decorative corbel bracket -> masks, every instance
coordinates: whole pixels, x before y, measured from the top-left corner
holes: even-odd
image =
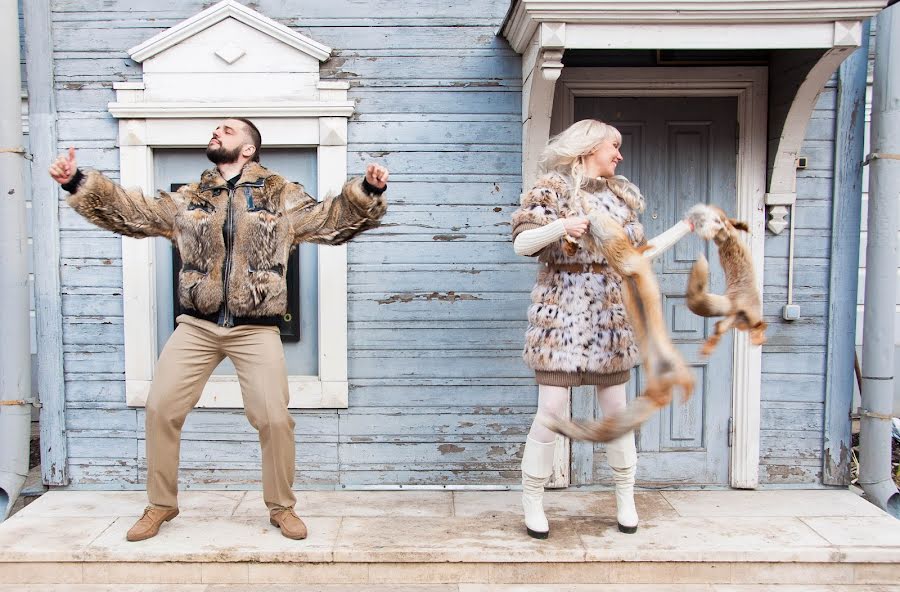
[[[779,235],[787,226],[789,222],[785,219],[788,214],[787,206],[793,206],[796,201],[796,193],[767,193],[765,196],[765,203],[769,208],[770,219],[767,223],[767,228],[774,234]]]
[[[527,53],[523,57],[522,119],[523,125],[523,157],[522,161],[523,185],[528,187],[537,177],[539,156],[549,137],[555,87],[563,68],[562,58],[564,54],[566,25],[562,23],[541,23],[540,27],[535,33]]]
[[[541,55],[539,62],[539,67],[543,78],[548,81],[554,82],[560,77],[563,64],[561,60],[563,56],[563,50],[551,49],[543,49]]]
[[[541,53],[538,62],[538,66],[544,79],[548,81],[555,82],[560,76],[563,65],[562,61],[565,45],[566,23],[542,23],[540,31],[540,41]]]

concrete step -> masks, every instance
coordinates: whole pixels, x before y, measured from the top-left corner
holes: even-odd
[[[519,584],[515,585],[495,584],[420,584],[402,585],[392,584],[368,585],[362,590],[358,584],[238,584],[135,585],[59,584],[37,584],[15,585],[0,585],[0,592],[362,592],[463,592],[900,592],[900,586],[842,585],[790,585],[670,584],[661,586],[657,584]]]
[[[368,563],[278,563],[232,562],[207,563],[49,562],[10,563],[0,566],[3,581],[31,586],[44,583],[125,584],[138,582],[170,585],[216,583],[258,586],[276,584],[304,585],[339,583],[368,589],[372,584],[530,584],[547,584],[552,587],[567,583],[588,584],[605,583],[610,585],[643,584],[650,586],[681,584],[688,588],[693,585],[704,591],[703,585],[754,584],[764,587],[778,584],[815,585],[826,590],[830,582],[844,582],[844,586],[861,586],[860,590],[873,590],[880,585],[891,585],[897,582],[898,566],[894,564],[740,563],[654,562],[611,563],[593,562],[567,563],[549,563],[536,561],[513,563],[400,563],[390,562]]]
[[[883,585],[900,585],[900,532],[896,520],[847,491],[778,491],[761,492],[719,491],[642,492],[635,496],[642,524],[635,535],[622,534],[615,528],[615,499],[610,491],[550,492],[545,499],[551,526],[550,538],[541,542],[524,535],[517,492],[445,492],[423,491],[366,492],[332,491],[298,492],[298,510],[309,526],[310,537],[303,541],[288,540],[269,524],[260,492],[190,491],[180,495],[181,516],[163,526],[158,537],[137,543],[125,542],[125,534],[146,504],[144,492],[50,491],[0,526],[0,582],[12,584],[116,584],[211,585],[279,585],[347,585],[367,589],[383,584],[460,585],[488,584],[551,585],[547,590],[568,590],[564,585],[629,584],[672,585],[717,592],[723,584],[777,585],[860,586],[872,591]]]

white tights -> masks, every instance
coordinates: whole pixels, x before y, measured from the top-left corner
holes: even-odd
[[[555,440],[556,434],[550,430],[537,420],[537,415],[548,414],[563,416],[566,410],[569,394],[569,388],[543,385],[539,385],[539,393],[537,414],[532,424],[529,434],[530,438],[539,442],[547,443]],[[596,386],[596,393],[601,410],[605,417],[624,408],[626,404],[626,384],[604,387]]]

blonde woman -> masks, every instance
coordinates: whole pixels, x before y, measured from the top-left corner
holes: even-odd
[[[542,264],[531,297],[523,358],[534,371],[539,388],[538,409],[527,438],[522,461],[523,506],[527,533],[534,538],[547,538],[550,529],[542,505],[543,489],[551,475],[556,435],[539,422],[541,413],[564,415],[571,386],[594,385],[603,415],[615,413],[626,405],[626,382],[640,357],[622,300],[621,279],[586,242],[591,240],[586,213],[591,210],[605,210],[622,225],[636,246],[645,243],[644,230],[637,217],[645,205],[637,187],[614,172],[623,158],[620,152],[621,134],[614,127],[596,120],[581,120],[550,140],[541,157],[542,174],[532,189],[522,194],[521,205],[512,218],[514,249],[518,255],[537,256]],[[638,518],[633,497],[637,457],[633,431],[605,446],[615,485],[618,529],[625,533],[637,532]]]

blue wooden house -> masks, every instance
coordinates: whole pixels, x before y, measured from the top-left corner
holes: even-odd
[[[510,0],[306,1],[60,0],[23,7],[28,140],[35,157],[31,172],[36,378],[41,407],[42,465],[45,483],[80,488],[142,488],[146,472],[143,406],[156,357],[174,327],[172,248],[165,241],[124,239],[91,226],[72,211],[45,172],[53,153],[74,145],[80,164],[97,168],[124,185],[163,190],[195,179],[208,164],[202,152],[217,121],[231,115],[251,117],[263,133],[262,162],[322,197],[374,160],[390,168],[389,212],[380,228],[343,247],[303,246],[296,257],[292,307],[283,329],[295,418],[298,488],[505,487],[518,483],[521,450],[536,403],[536,386],[520,355],[536,262],[512,253],[509,222],[522,190],[537,174],[537,157],[549,135],[584,117],[613,122],[624,134],[622,173],[640,185],[649,203],[643,218],[649,237],[669,228],[694,202],[713,202],[751,224],[749,243],[762,289],[770,341],[756,348],[742,334],[730,335],[708,361],[696,353],[712,324],[687,312],[683,295],[688,271],[698,252],[716,261],[708,246],[691,236],[655,263],[672,337],[697,373],[698,390],[687,403],[675,402],[640,430],[638,484],[656,487],[821,487],[848,483],[862,140],[859,97],[865,92],[867,20],[885,6],[885,0],[687,2]],[[181,469],[184,487],[257,488],[260,480],[258,437],[244,417],[234,370],[223,362],[184,428]],[[560,441],[556,486],[607,485],[602,446]],[[573,389],[571,415],[588,418],[599,412],[588,389]],[[796,320],[784,320],[786,303],[799,307]]]

